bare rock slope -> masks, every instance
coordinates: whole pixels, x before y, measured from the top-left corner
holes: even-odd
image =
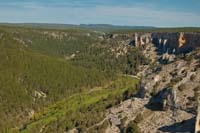
[[[137,125],[140,131],[145,133],[170,132],[194,132],[195,128],[195,120],[197,113],[196,111],[197,105],[195,88],[199,87],[200,80],[199,55],[198,48],[200,44],[200,37],[199,33],[187,33],[183,35],[183,33],[153,33],[150,37],[148,32],[148,36],[144,36],[143,39],[141,34],[139,39],[135,40],[134,44],[138,43],[138,45],[133,45],[142,48],[143,54],[152,61],[149,65],[144,65],[140,66],[141,71],[137,74],[138,78],[141,78],[141,87],[139,95],[123,102],[119,105],[112,108],[108,110],[106,119],[110,122],[110,124],[105,132],[109,133],[113,133],[122,132],[123,128],[127,126],[133,120]],[[152,42],[142,41],[147,43],[135,42],[139,40],[150,38]],[[130,39],[130,35],[125,35],[121,38]],[[117,37],[121,39],[118,35],[114,35],[115,40]],[[167,60],[167,62],[163,63],[162,60]],[[180,47],[180,36],[182,40]],[[168,57],[163,58],[167,53]]]

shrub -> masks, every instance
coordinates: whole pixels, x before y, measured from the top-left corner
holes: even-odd
[[[138,126],[135,122],[131,121],[128,125],[125,130],[125,133],[140,133],[139,127]]]

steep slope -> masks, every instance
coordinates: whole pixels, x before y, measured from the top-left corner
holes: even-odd
[[[92,68],[88,69],[82,67],[74,66],[64,59],[51,56],[44,55],[40,53],[33,52],[32,49],[27,48],[23,43],[17,41],[12,34],[8,33],[5,31],[1,30],[0,47],[0,59],[1,57],[0,70],[1,74],[0,75],[0,115],[1,119],[0,125],[0,129],[13,128],[19,124],[23,121],[28,119],[36,111],[47,105],[63,98],[69,97],[71,95],[79,92],[85,89],[89,89],[94,86],[98,86],[102,84],[108,78],[107,74]]]
[[[182,33],[169,33],[164,32],[160,33],[150,33],[116,34],[111,36],[111,39],[125,38],[125,40],[129,40],[129,44],[141,49],[145,57],[150,59],[150,64],[140,65],[137,76],[141,77],[140,91],[139,91],[137,96],[121,103],[120,106],[116,106],[109,109],[106,118],[108,117],[111,123],[108,127],[106,131],[115,133],[123,131],[128,131],[149,133],[150,132],[154,133],[159,132],[194,132],[195,126],[195,118],[199,112],[196,111],[198,103],[200,79],[199,56],[200,37],[199,33],[185,33],[184,43],[180,46],[179,40]],[[170,50],[175,48],[180,52],[170,52]],[[135,35],[137,35],[138,38],[139,39],[135,39]],[[170,60],[172,56],[174,60]]]
[[[96,128],[95,125],[99,123],[101,119],[105,117],[106,109],[113,105],[115,105],[129,97],[136,92],[137,88],[136,87],[138,80],[131,77],[121,76],[116,80],[106,85],[99,88],[94,89],[91,91],[85,91],[62,100],[37,113],[32,117],[34,119],[29,123],[25,124],[23,128],[22,127],[20,131],[23,133],[27,132],[29,133],[42,132],[46,133],[63,132],[70,131],[71,129],[75,129],[81,132],[103,132],[108,125],[108,121],[105,121],[100,124],[101,128]]]

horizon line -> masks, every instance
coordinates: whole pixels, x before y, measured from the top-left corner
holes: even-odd
[[[144,27],[159,28],[200,28],[200,26],[159,26],[143,25],[134,25],[118,24],[102,23],[82,23],[78,24],[72,23],[60,23],[44,22],[0,22],[0,24],[9,24],[7,25],[11,24],[9,25],[16,24],[20,24],[18,25],[23,24],[42,24],[46,25],[44,24],[55,25],[64,25],[62,26],[67,25],[78,26],[85,25],[89,26],[90,25],[104,25],[111,26],[126,27]]]

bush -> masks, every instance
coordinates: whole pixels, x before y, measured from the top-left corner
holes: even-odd
[[[139,127],[138,126],[135,122],[131,121],[128,125],[125,130],[125,133],[140,133]]]

